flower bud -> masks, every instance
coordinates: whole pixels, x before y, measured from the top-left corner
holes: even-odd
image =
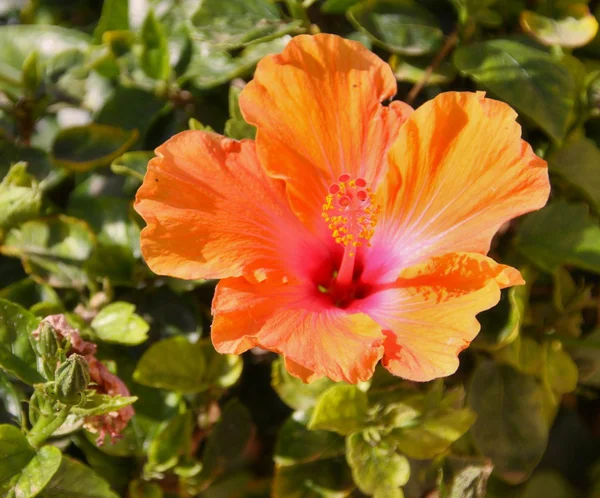
[[[37,341],[37,350],[40,355],[45,358],[53,358],[57,356],[60,346],[55,330],[49,323],[45,322],[41,324],[41,329]]]
[[[55,370],[55,395],[58,400],[65,404],[74,405],[79,403],[90,381],[89,367],[87,362],[84,357],[77,354],[73,354]]]

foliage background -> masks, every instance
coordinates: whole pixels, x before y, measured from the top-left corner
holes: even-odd
[[[287,0],[277,3],[260,0],[4,0],[0,2],[0,229],[0,424],[0,495],[14,497],[291,497],[472,497],[563,498],[600,496],[600,326],[600,38],[597,34],[600,1],[555,0]],[[549,206],[503,227],[492,248],[493,258],[520,268],[529,285],[505,292],[498,307],[480,315],[482,333],[461,357],[461,369],[450,378],[425,384],[408,383],[378,370],[372,381],[355,386],[319,381],[307,386],[288,376],[275,355],[252,351],[240,358],[216,355],[208,339],[213,282],[188,282],[152,275],[139,256],[140,221],[130,206],[154,147],[185,128],[212,129],[235,138],[253,137],[254,129],[243,121],[236,99],[260,57],[280,51],[294,34],[333,32],[362,42],[390,63],[399,82],[397,98],[419,105],[443,91],[482,89],[518,110],[525,137],[549,163],[553,190]],[[116,444],[97,445],[96,436],[80,427],[91,391],[61,427],[39,440],[39,403],[55,394],[53,374],[43,371],[44,357],[31,333],[44,316],[64,312],[86,340],[98,344],[98,358],[129,385],[136,413]],[[119,399],[96,399],[96,412],[114,409]]]

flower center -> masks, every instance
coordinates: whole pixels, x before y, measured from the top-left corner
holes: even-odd
[[[339,286],[346,286],[352,283],[357,249],[363,245],[370,246],[370,240],[374,234],[374,230],[377,223],[379,208],[374,202],[374,197],[363,178],[352,179],[349,174],[343,174],[338,178],[338,182],[331,185],[323,207],[322,215],[332,233],[335,242],[344,246],[344,251],[341,264],[334,281]]]

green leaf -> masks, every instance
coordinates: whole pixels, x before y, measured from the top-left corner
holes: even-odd
[[[137,345],[147,340],[147,334],[150,328],[148,323],[141,317],[135,313],[135,305],[125,302],[114,302],[102,309],[94,318],[90,324],[96,334],[102,341],[128,345]]]
[[[381,440],[376,443],[366,439],[364,434],[358,433],[348,436],[346,450],[347,460],[352,470],[352,474],[355,482],[363,493],[384,497],[403,496],[397,494],[397,490],[408,482],[410,475],[410,465],[406,457],[397,453],[392,446],[388,445],[385,440]]]
[[[193,44],[192,58],[186,72],[182,77],[180,81],[190,81],[199,89],[209,89],[225,83],[237,77],[241,77],[250,72],[261,59],[267,55],[281,53],[290,37],[285,36],[272,41],[252,45],[246,48],[236,57],[223,50],[213,48],[206,42]]]
[[[519,483],[525,481],[536,466],[544,453],[548,438],[548,428],[544,414],[543,395],[540,386],[533,377],[524,375],[505,365],[497,365],[490,361],[484,361],[476,369],[473,375],[469,397],[469,404],[477,414],[477,419],[471,431],[474,442],[481,454],[490,457],[495,467],[494,471],[497,476],[510,483]]]
[[[58,448],[49,445],[41,448],[23,469],[14,489],[16,498],[31,498],[37,496],[46,486],[58,470],[61,464],[62,454]]]
[[[271,382],[272,386],[284,403],[296,410],[305,411],[313,407],[317,402],[321,394],[335,384],[332,381],[324,377],[316,380],[308,384],[295,377],[291,376],[285,368],[284,362],[280,357],[272,363]]]
[[[367,395],[355,386],[351,385],[347,385],[337,384],[326,390],[320,397],[312,413],[311,419],[308,425],[309,429],[314,430],[327,430],[336,432],[343,435],[347,435],[362,429],[364,427],[367,416],[368,400]]]
[[[125,396],[102,394],[95,392],[91,395],[87,395],[85,401],[80,405],[72,407],[72,413],[85,417],[89,417],[102,415],[117,411],[134,403],[138,398],[135,396]]]
[[[467,432],[475,422],[476,416],[474,412],[468,408],[444,410],[431,416],[427,416],[419,425],[400,429],[394,429],[389,436],[394,442],[399,450],[410,458],[421,459],[427,459],[432,458],[447,450],[450,446]]]
[[[560,395],[567,393],[572,392],[576,389],[578,380],[578,370],[577,366],[569,354],[562,349],[562,344],[558,341],[550,341],[545,343],[545,358],[543,375],[543,379],[554,392]]]
[[[157,484],[147,482],[139,480],[134,480],[129,483],[128,494],[128,498],[164,498],[164,494],[162,488]]]
[[[275,463],[281,465],[292,465],[330,458],[343,455],[345,451],[345,442],[344,438],[333,432],[327,431],[309,430],[306,426],[305,421],[297,420],[298,416],[294,415],[288,418],[279,431],[275,449],[274,458]]]
[[[483,457],[466,457],[450,455],[447,460],[448,466],[451,471],[451,479],[447,479],[447,473],[444,471],[444,481],[450,481],[444,484],[443,491],[440,498],[486,498],[486,491],[488,479],[492,473],[493,467],[488,459]]]
[[[40,149],[25,146],[8,141],[0,139],[0,176],[4,177],[8,172],[11,165],[22,161],[28,164],[27,171],[45,186],[43,180],[47,178],[50,173],[51,175],[52,165],[50,159],[46,152]],[[0,28],[1,33],[2,27]]]
[[[579,204],[573,204],[562,201],[557,201],[549,204],[541,210],[528,215],[519,228],[516,241],[518,249],[539,268],[551,273],[556,271],[562,265],[568,264],[594,272],[600,273],[600,226],[596,220],[589,217],[587,205]]]
[[[41,498],[118,498],[118,495],[111,490],[107,482],[88,467],[76,460],[63,456],[60,466],[58,470],[44,489],[38,496]]]
[[[0,184],[0,231],[37,216],[40,210],[42,201],[42,193],[35,178],[30,175],[26,172],[27,167],[26,163],[21,162],[13,165]]]
[[[18,88],[22,82],[21,72],[25,61],[32,52],[36,51],[41,62],[47,61],[58,54],[71,49],[86,50],[90,42],[90,38],[81,31],[63,28],[56,26],[37,24],[23,24],[19,25],[8,25],[0,26],[0,44],[3,48],[0,57],[0,88],[5,88],[6,84]]]
[[[288,23],[281,20],[279,11],[276,5],[266,0],[204,0],[192,18],[193,29],[192,37],[202,41],[207,41],[213,45],[228,49],[238,48],[253,43],[268,41],[298,30],[302,22],[296,21]]]
[[[7,234],[0,250],[3,254],[21,257],[25,270],[38,281],[45,282],[54,287],[70,287],[81,288],[87,283],[87,277],[83,269],[84,264],[90,256],[95,245],[95,238],[87,224],[77,219],[65,216],[28,221],[17,228],[11,229]]]
[[[595,36],[598,31],[598,23],[596,19],[590,12],[588,7],[582,3],[576,3],[569,6],[564,16],[559,19],[555,19],[530,11],[522,11],[520,18],[520,23],[523,30],[541,43],[548,46],[557,45],[568,48],[575,48],[583,46],[589,43]]]
[[[112,162],[111,167],[112,172],[119,175],[129,176],[138,180],[143,181],[148,162],[156,155],[152,152],[142,151],[127,152]]]
[[[571,186],[581,193],[584,198],[590,202],[597,213],[600,212],[600,175],[598,171],[598,165],[600,162],[600,151],[593,141],[582,135],[567,139],[563,146],[548,157],[548,163],[551,172],[557,174]]]
[[[173,467],[177,464],[179,457],[189,453],[192,437],[193,426],[192,413],[188,411],[175,417],[163,424],[156,436],[152,441],[148,450],[148,461],[147,468],[152,471],[159,472],[163,472]]]
[[[152,9],[150,9],[142,26],[141,36],[142,40],[142,50],[140,58],[140,66],[149,77],[158,80],[168,80],[170,73],[168,42],[164,27],[157,20]]]
[[[22,471],[36,454],[35,450],[31,447],[22,433],[17,427],[9,425],[0,425],[0,484],[5,483]]]
[[[443,40],[443,33],[436,18],[426,9],[413,0],[366,0],[348,9],[347,14],[349,20],[355,28],[369,36],[374,43],[391,52],[411,56],[416,56],[436,52],[440,47]]]
[[[229,107],[230,119],[225,124],[225,135],[226,135],[237,140],[248,139],[254,139],[256,134],[256,128],[245,121],[242,115],[239,104],[239,96],[242,90],[242,88],[234,83],[230,86],[229,95]]]
[[[56,137],[53,146],[53,158],[56,164],[69,170],[78,172],[87,171],[91,169],[109,165],[115,158],[120,156],[131,147],[138,137],[138,132],[134,130],[128,131],[117,127],[97,124],[86,125],[62,129]]]
[[[129,0],[105,0],[103,3],[100,19],[94,31],[94,37],[97,42],[102,41],[104,33],[110,31],[125,30],[129,30]]]
[[[343,498],[349,495],[354,486],[351,473],[344,459],[328,459],[299,465],[276,467],[272,490],[272,498]]]
[[[432,62],[431,58],[400,58],[393,56],[390,60],[390,64],[398,81],[403,82],[416,83],[421,81],[425,81],[425,75]],[[457,71],[450,61],[443,61],[431,71],[426,81],[425,86],[438,85],[442,85],[450,83],[456,78]]]
[[[526,336],[520,336],[506,347],[498,351],[495,357],[496,361],[510,365],[515,369],[524,374],[529,375],[539,376],[542,370],[544,359],[544,347],[534,339]]]
[[[31,334],[41,321],[32,314],[19,306],[0,298],[0,367],[17,377],[24,382],[31,385],[35,383],[43,382],[44,378],[39,374],[36,368],[36,357],[30,341]]]
[[[569,483],[562,475],[554,471],[544,470],[535,473],[527,483],[523,492],[520,498],[571,498],[576,495],[575,490],[571,487]]]
[[[325,0],[321,7],[321,11],[328,14],[344,14],[348,9],[362,0]]]
[[[198,393],[214,387],[226,388],[234,384],[238,379],[242,369],[242,361],[237,355],[220,355],[215,352],[210,341],[204,340],[191,344],[184,337],[176,336],[155,343],[145,352],[139,361],[134,374],[135,381],[144,385],[157,388],[162,388],[185,393]]]
[[[571,121],[576,99],[576,82],[566,66],[556,61],[544,51],[514,40],[496,39],[462,46],[454,52],[454,63],[461,73],[471,78],[531,119],[554,140],[560,142],[564,137]]]

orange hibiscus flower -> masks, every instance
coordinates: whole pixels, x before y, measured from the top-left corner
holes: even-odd
[[[179,133],[157,149],[138,194],[135,207],[148,224],[142,233],[142,253],[153,272],[188,279],[219,279],[213,303],[212,341],[219,352],[238,354],[256,346],[283,354],[288,372],[307,381],[321,375],[353,383],[370,378],[379,359],[395,375],[421,382],[451,374],[458,368],[457,354],[469,345],[480,328],[474,315],[497,304],[501,288],[524,283],[518,271],[486,257],[492,236],[505,221],[545,205],[550,191],[546,165],[522,139],[515,112],[505,103],[485,98],[482,93],[443,93],[414,111],[398,100],[387,106],[380,104],[396,93],[396,81],[390,67],[358,43],[326,34],[295,37],[281,54],[265,57],[258,65],[255,76],[241,93],[240,104],[245,119],[258,128],[256,140],[235,141],[210,132],[192,131]]]

